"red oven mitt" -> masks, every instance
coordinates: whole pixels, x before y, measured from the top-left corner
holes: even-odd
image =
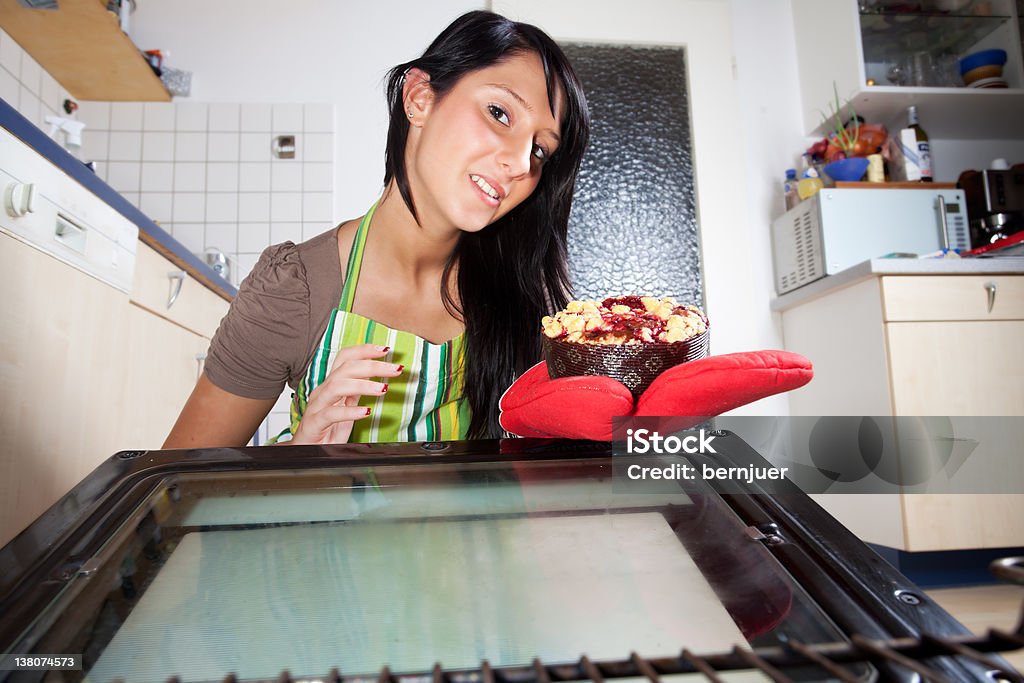
[[[544,362],[537,364],[521,376],[499,400],[500,422],[505,431],[522,436],[611,440],[611,418],[617,416],[657,416],[710,417],[775,394],[798,388],[811,380],[813,371],[810,361],[797,353],[774,350],[764,350],[720,355],[683,363],[662,373],[634,404],[631,393],[619,381],[606,377],[595,376],[550,379]],[[693,426],[684,422],[672,425],[676,430]]]
[[[632,394],[623,384],[611,378],[602,376],[584,376],[550,379],[545,362],[541,361],[520,376],[499,400],[500,423],[507,432],[525,437],[564,437],[580,439],[610,440],[611,418],[620,415],[629,415],[634,408]]]

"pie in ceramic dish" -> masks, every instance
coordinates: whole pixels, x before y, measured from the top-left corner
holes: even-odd
[[[586,300],[573,301],[553,316],[546,316],[541,320],[543,353],[551,378],[586,375],[605,375],[622,382],[635,396],[639,396],[660,373],[673,366],[708,355],[708,318],[695,306],[678,304],[671,297],[620,296],[607,298],[602,301]]]

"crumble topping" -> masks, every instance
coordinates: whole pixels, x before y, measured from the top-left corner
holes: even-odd
[[[613,345],[647,343],[668,343],[684,341],[703,333],[707,328],[707,319],[696,306],[678,304],[670,297],[661,298],[634,296],[609,297],[603,301],[587,300],[573,301],[553,316],[545,316],[541,321],[543,332],[548,338],[576,343]]]

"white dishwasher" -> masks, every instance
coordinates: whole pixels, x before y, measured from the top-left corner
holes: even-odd
[[[0,429],[5,445],[0,451],[0,544],[9,540],[105,458],[117,444],[119,407],[126,405],[124,369],[131,345],[127,315],[136,261],[137,226],[64,171],[4,128],[0,128],[0,290],[5,311],[0,332]]]

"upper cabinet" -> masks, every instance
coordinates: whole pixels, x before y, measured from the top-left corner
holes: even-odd
[[[107,101],[170,101],[170,95],[128,36],[121,30],[117,17],[106,9],[106,0],[59,0],[58,9],[29,9],[15,0],[0,0],[0,26],[76,99]]]
[[[932,138],[955,139],[1024,139],[1024,70],[1021,39],[1014,0],[792,0],[805,132],[809,135],[824,135],[823,115],[829,112],[837,90],[842,102],[850,99],[857,113],[872,123],[881,123],[892,128],[905,126],[906,108],[915,103]],[[1008,59],[1001,74],[1008,87],[987,89],[965,87],[960,79],[958,60],[966,55],[991,48],[1005,49]]]

